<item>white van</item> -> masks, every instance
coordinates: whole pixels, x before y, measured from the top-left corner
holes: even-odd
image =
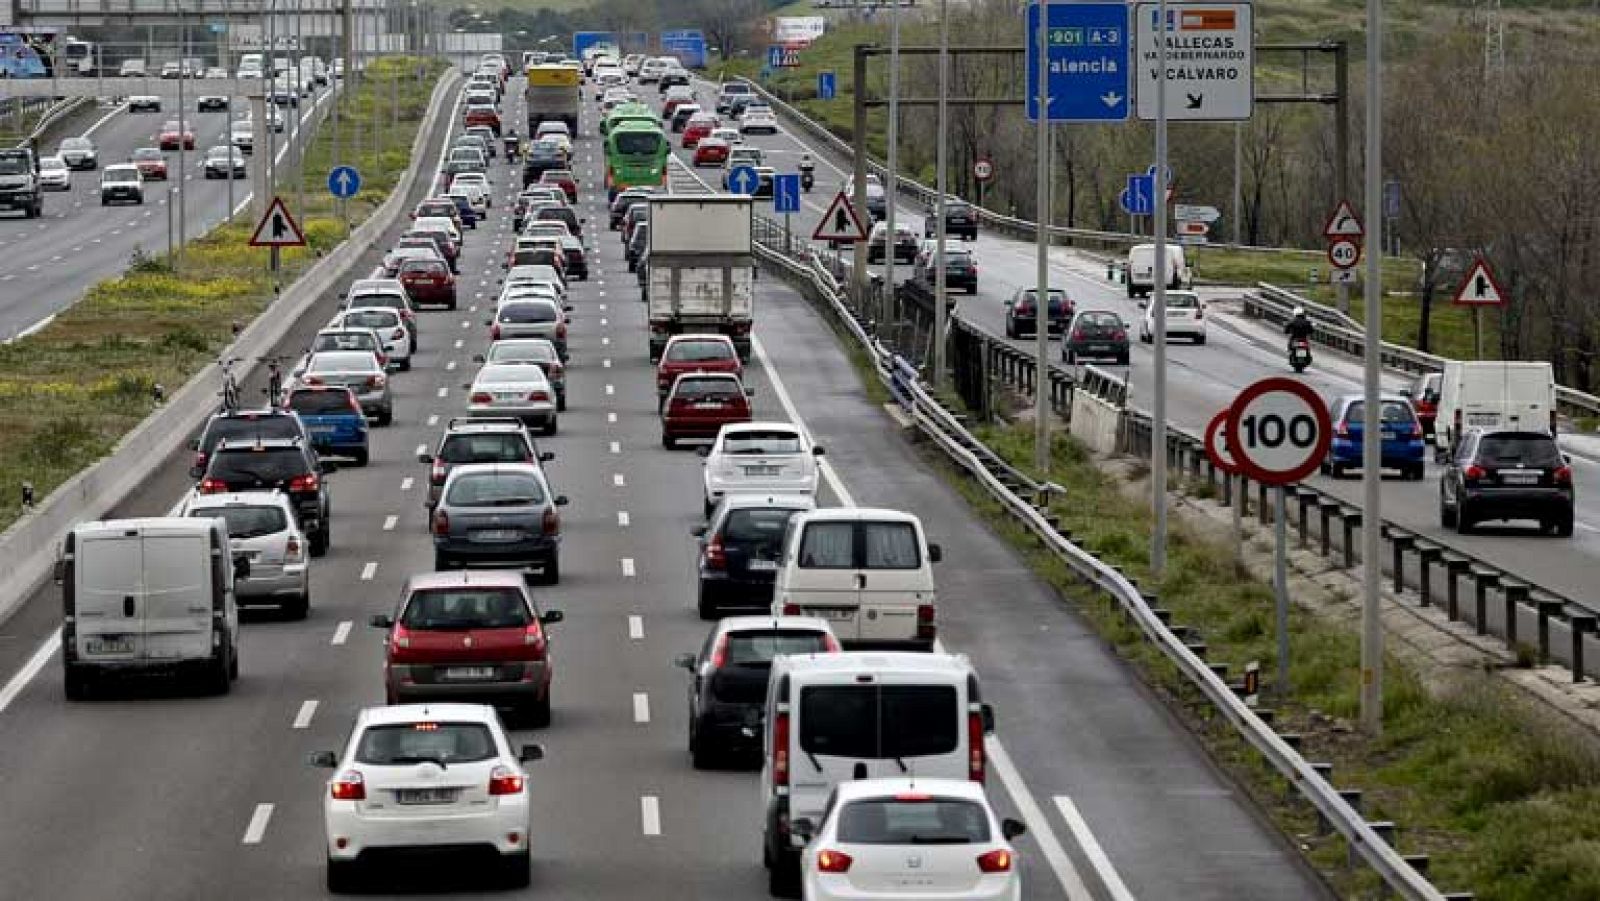
[[[1154,290],[1155,244],[1141,244],[1131,247],[1126,260],[1125,278],[1128,297],[1147,296]],[[1168,288],[1175,289],[1183,288],[1192,284],[1192,274],[1187,262],[1183,246],[1169,242],[1166,246],[1168,257],[1167,270]]]
[[[804,615],[827,619],[843,645],[930,650],[937,636],[936,589],[931,564],[943,559],[939,545],[927,543],[921,523],[913,514],[887,509],[832,507],[802,512],[791,520],[776,581],[772,612],[781,615]]]
[[[803,817],[820,824],[826,800],[835,787],[845,781],[908,776],[984,781],[986,768],[984,736],[993,730],[993,712],[982,703],[977,674],[962,655],[883,652],[843,653],[777,656],[771,666],[765,709],[761,797],[764,814],[763,856],[773,894],[784,895],[796,890],[801,841],[791,833],[790,824]]]
[[[1436,457],[1447,456],[1465,429],[1516,429],[1556,433],[1556,386],[1551,363],[1537,361],[1448,361],[1443,372],[1434,427]]]
[[[66,537],[55,575],[62,588],[64,618],[62,644],[67,699],[83,699],[98,678],[148,671],[189,670],[201,677],[206,689],[225,694],[238,673],[237,639],[238,619],[233,579],[248,577],[248,562],[239,560],[237,573],[224,520],[218,518],[164,517],[91,522],[78,525]]]

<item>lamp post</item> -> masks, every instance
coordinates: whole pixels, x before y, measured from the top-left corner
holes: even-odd
[[[1377,250],[1368,254],[1364,298],[1365,306],[1364,401],[1366,411],[1380,410],[1381,290],[1382,207],[1381,182],[1382,69],[1382,0],[1366,0],[1367,75],[1364,212],[1368,246]],[[1370,736],[1382,732],[1383,637],[1379,603],[1381,571],[1380,560],[1381,496],[1379,467],[1371,465],[1363,467],[1362,549],[1363,589],[1361,632],[1360,724]],[[1363,432],[1363,459],[1369,461],[1381,458],[1380,430],[1369,428]]]
[[[933,383],[937,390],[945,385],[945,360],[948,322],[947,311],[947,278],[945,248],[947,233],[946,216],[948,139],[949,12],[947,0],[940,0],[940,38],[938,62],[938,101],[936,155],[937,180],[936,229],[936,268],[934,312]]]

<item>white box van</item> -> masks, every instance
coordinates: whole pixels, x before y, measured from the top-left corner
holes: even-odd
[[[79,524],[65,539],[55,576],[62,587],[64,620],[62,638],[66,696],[73,701],[84,697],[97,679],[137,672],[184,669],[200,676],[209,690],[225,694],[238,673],[237,641],[238,617],[234,591],[235,565],[223,519],[168,517],[102,521]],[[248,576],[248,562],[240,562],[239,576]]]
[[[1464,430],[1476,428],[1544,431],[1554,435],[1556,428],[1556,386],[1551,363],[1535,361],[1451,361],[1446,363],[1441,381],[1434,431],[1437,456],[1447,455]]]
[[[921,523],[913,514],[887,509],[833,507],[802,512],[792,519],[785,537],[783,556],[775,582],[773,614],[812,616],[828,620],[844,647],[862,646],[930,650],[937,636],[936,589],[931,564],[942,559],[940,546],[928,544]]]
[[[1147,296],[1154,290],[1155,244],[1140,244],[1130,248],[1126,263],[1125,278],[1128,297]],[[1167,270],[1168,288],[1177,289],[1189,286],[1192,282],[1192,274],[1187,263],[1184,248],[1180,245],[1170,242],[1166,246],[1168,257]]]
[[[908,776],[984,781],[986,773],[985,735],[993,730],[993,712],[982,703],[977,674],[962,655],[891,652],[849,652],[829,654],[777,656],[771,666],[765,710],[761,798],[764,815],[763,856],[773,894],[791,894],[797,886],[801,842],[791,833],[790,824],[802,817],[819,824],[827,798],[842,781]]]

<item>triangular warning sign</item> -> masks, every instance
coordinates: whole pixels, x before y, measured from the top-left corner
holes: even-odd
[[[280,197],[274,197],[252,235],[249,245],[259,247],[272,247],[305,246],[306,242],[303,234]]]
[[[813,233],[813,240],[845,243],[864,241],[867,237],[867,232],[845,192],[843,189],[836,194]]]
[[[1486,261],[1481,257],[1477,257],[1457,291],[1453,301],[1454,305],[1473,306],[1504,306],[1506,295],[1496,280]]]
[[[1363,237],[1364,229],[1360,219],[1348,201],[1342,199],[1325,225],[1324,234],[1327,238],[1344,237]]]

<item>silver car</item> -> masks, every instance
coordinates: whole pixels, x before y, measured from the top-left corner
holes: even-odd
[[[254,604],[278,605],[287,617],[300,620],[308,614],[310,597],[308,542],[297,522],[295,511],[287,495],[276,491],[249,491],[217,494],[190,494],[180,505],[177,515],[200,518],[219,518],[226,522],[233,554],[245,556],[249,562],[248,574],[234,583],[238,603],[242,606]]]
[[[93,143],[89,138],[79,136],[66,138],[61,141],[56,156],[60,157],[70,169],[77,169],[92,170],[98,167],[97,151]]]
[[[545,339],[534,338],[530,339],[510,339],[492,342],[486,356],[475,356],[474,361],[481,363],[524,364],[537,366],[542,369],[556,391],[558,412],[566,411],[566,386],[564,366],[553,343]]]
[[[41,188],[47,190],[71,190],[70,167],[59,157],[45,157],[40,160],[38,179]]]
[[[461,464],[451,469],[431,518],[437,570],[459,565],[486,564],[502,567],[512,564],[539,568],[546,584],[559,582],[560,517],[557,508],[567,504],[566,496],[553,495],[541,467],[528,463]]]
[[[383,366],[379,364],[376,354],[370,351],[319,351],[311,354],[298,381],[306,385],[327,385],[348,387],[356,396],[365,414],[374,419],[378,426],[389,426],[393,420],[393,402],[388,379]]]
[[[552,300],[534,298],[523,300],[510,300],[500,305],[493,316],[484,323],[491,327],[490,338],[495,341],[516,338],[544,338],[551,341],[563,361],[568,358],[566,313],[572,309],[570,305],[559,305]]]
[[[554,388],[539,366],[522,363],[490,363],[483,366],[474,379],[463,387],[469,391],[468,413],[473,416],[492,416],[513,417],[537,423],[546,435],[555,435],[558,429],[557,395]]]
[[[410,331],[398,310],[380,307],[363,307],[338,313],[326,326],[324,330],[369,329],[375,332],[383,343],[383,348],[388,358],[386,365],[404,371],[411,369],[411,350]]]

